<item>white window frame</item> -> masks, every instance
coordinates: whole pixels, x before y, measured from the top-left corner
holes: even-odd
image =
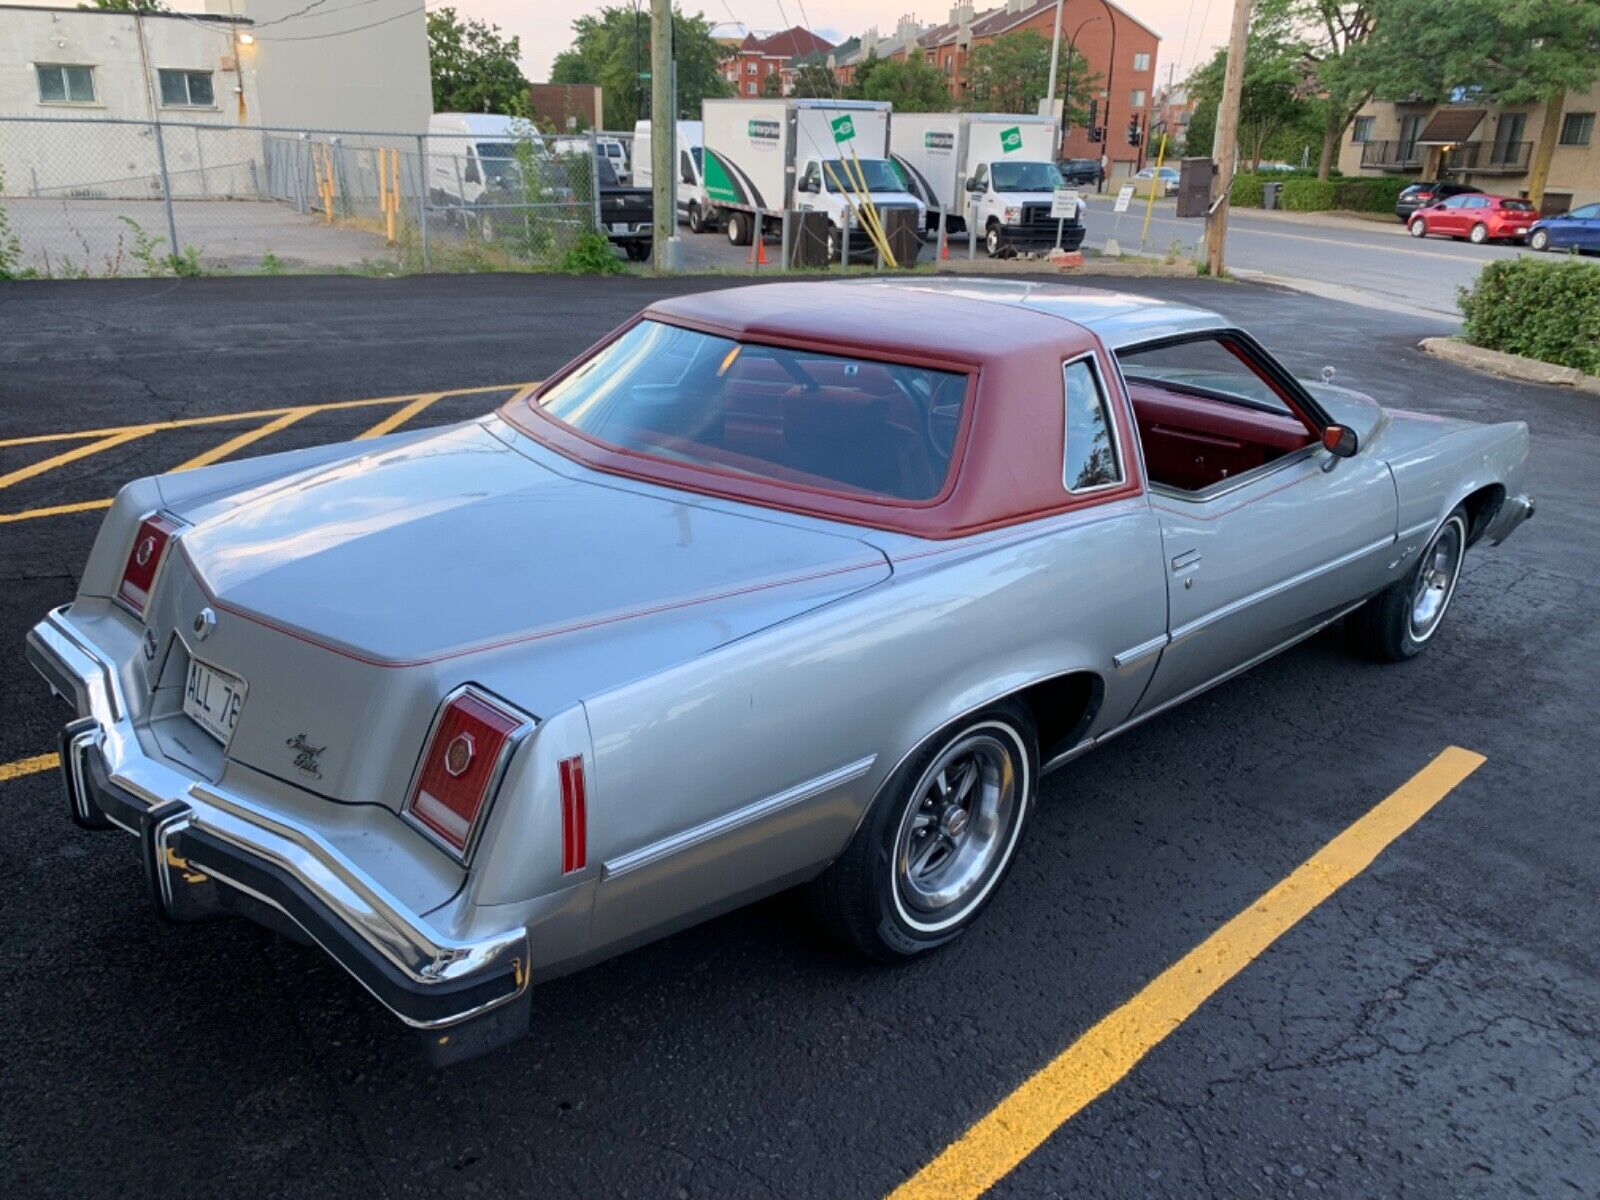
[[[1352,144],[1364,144],[1371,141],[1376,124],[1376,115],[1359,115],[1354,118],[1352,129]]]
[[[162,108],[183,109],[214,110],[218,107],[216,99],[215,72],[206,69],[179,67],[162,67],[157,69],[157,91]],[[197,75],[206,76],[211,85],[212,97],[211,102],[195,102],[192,97],[191,88],[191,78]],[[185,100],[180,103],[169,102],[166,98],[164,85],[166,76],[179,76],[183,78]]]
[[[65,62],[34,62],[35,80],[39,105],[52,105],[95,106],[100,104],[97,81],[95,77],[96,69],[93,64]],[[80,69],[88,72],[91,95],[89,99],[72,99],[66,73],[69,69]],[[64,99],[45,99],[43,85],[43,74],[47,71],[59,71]]]
[[[1133,57],[1133,69],[1136,71],[1144,71],[1150,69],[1150,54],[1146,52],[1136,52]]]
[[[1089,351],[1065,361],[1062,366],[1063,394],[1063,417],[1062,480],[1064,488],[1070,495],[1081,496],[1123,486],[1128,481],[1127,462],[1118,432],[1116,412],[1111,399],[1111,393],[1095,352]],[[1079,363],[1087,363],[1104,413],[1116,468],[1116,478],[1109,482],[1081,488],[1072,487],[1068,478],[1069,465],[1065,457],[1070,440],[1067,382],[1067,372]]]
[[[1130,107],[1134,109],[1142,109],[1145,107],[1146,93],[1144,89],[1133,89],[1131,94],[1130,103]]]

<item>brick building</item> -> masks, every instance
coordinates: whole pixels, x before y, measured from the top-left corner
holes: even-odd
[[[734,86],[737,95],[742,98],[755,98],[762,95],[768,76],[775,75],[782,77],[785,65],[795,58],[816,53],[826,54],[835,48],[833,43],[800,26],[764,36],[749,32],[738,47],[722,62],[723,78]]]

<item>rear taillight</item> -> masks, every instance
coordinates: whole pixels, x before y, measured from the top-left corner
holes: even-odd
[[[403,812],[465,862],[517,743],[532,727],[532,720],[469,686],[448,697],[435,720]]]
[[[566,874],[581,870],[586,866],[586,783],[582,756],[576,756],[559,762],[563,826],[562,872]]]
[[[172,536],[181,526],[178,521],[157,512],[143,519],[138,528],[128,555],[116,595],[118,602],[136,616],[143,618],[155,580]]]

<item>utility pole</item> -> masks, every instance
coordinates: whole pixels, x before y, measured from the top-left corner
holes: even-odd
[[[676,164],[673,157],[676,125],[673,90],[672,0],[651,0],[651,153],[654,267],[659,274],[669,270],[670,241],[676,230]]]
[[[1235,168],[1242,79],[1245,63],[1252,0],[1236,0],[1227,54],[1223,91],[1219,103],[1213,150],[1215,165],[1206,231],[1206,261],[1208,273],[1214,277],[1221,275],[1224,269],[1224,249],[1228,211],[1228,199]]]
[[[1062,16],[1064,0],[1056,0],[1049,72],[1044,115],[1053,115],[1053,110],[1057,78],[1057,69],[1061,40]],[[1070,57],[1069,59],[1069,80],[1070,78]],[[1065,115],[1065,106],[1063,106],[1063,118]]]

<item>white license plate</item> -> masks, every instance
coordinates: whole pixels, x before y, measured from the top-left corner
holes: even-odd
[[[226,747],[236,725],[245,698],[247,686],[244,680],[191,657],[183,702],[183,712]]]
[[[630,224],[625,222],[614,222],[609,225],[610,232],[618,234],[625,234],[631,231]]]

